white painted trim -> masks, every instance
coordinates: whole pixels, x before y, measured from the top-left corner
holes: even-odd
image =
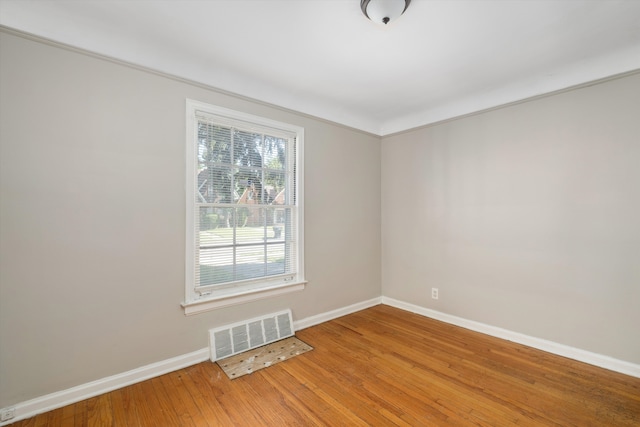
[[[324,313],[302,319],[294,322],[294,329],[297,331],[347,315],[359,311],[381,304],[381,297],[377,297],[372,299],[337,309]]]
[[[447,314],[383,296],[372,299],[295,321],[293,325],[295,331],[300,330],[381,304],[388,305],[488,335],[515,342],[555,354],[628,375],[640,378],[640,365],[620,360],[507,330]],[[211,359],[209,347],[197,351],[141,367],[136,369],[16,404],[3,409],[15,408],[15,417],[0,424],[0,427],[52,410],[180,369]]]
[[[252,289],[239,293],[217,296],[211,298],[182,304],[184,311],[187,316],[224,307],[240,304],[263,299],[296,291],[304,290],[306,282],[295,283],[287,283],[260,289]]]
[[[599,354],[538,338],[455,316],[383,296],[381,299],[383,304],[391,306],[425,316],[474,331],[521,344],[564,357],[635,377],[640,378],[640,365]]]
[[[43,413],[130,385],[205,361],[210,360],[210,348],[208,347],[200,350],[148,365],[142,367],[50,394],[16,404],[0,410],[12,408],[16,411],[13,419],[0,423],[0,427]],[[380,304],[382,299],[378,297],[373,299],[303,319],[293,323],[294,330],[302,329]]]
[[[210,352],[208,347],[193,352],[147,365],[142,367],[57,392],[9,406],[16,409],[14,418],[0,424],[2,426],[21,420],[102,394],[183,368],[205,361],[209,360]]]
[[[182,305],[185,310],[185,315],[191,315],[218,308],[247,302],[297,290],[302,290],[306,282],[304,278],[304,127],[298,126],[186,98],[185,112],[186,133],[185,146],[186,191],[185,212],[185,301]],[[282,275],[235,282],[230,287],[204,286],[196,289],[196,269],[199,264],[198,251],[193,251],[198,245],[198,238],[195,225],[197,211],[199,204],[192,196],[197,193],[197,146],[196,142],[198,113],[208,114],[217,123],[226,123],[231,126],[246,126],[256,132],[262,132],[296,141],[295,144],[287,143],[287,172],[294,166],[295,176],[290,177],[286,188],[295,187],[296,194],[292,196],[288,195],[285,204],[293,210],[292,227],[293,238],[289,250],[295,253],[295,271]],[[296,288],[283,289],[292,286]]]

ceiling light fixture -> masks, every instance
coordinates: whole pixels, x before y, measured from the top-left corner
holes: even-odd
[[[372,21],[376,23],[385,25],[401,16],[408,7],[411,1],[412,0],[361,0],[361,8],[364,15]]]

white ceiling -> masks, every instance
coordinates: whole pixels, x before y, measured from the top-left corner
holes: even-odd
[[[0,0],[0,21],[2,25],[191,80],[380,135],[385,135],[640,68],[640,0],[414,0],[404,15],[386,28],[366,20],[356,0]]]

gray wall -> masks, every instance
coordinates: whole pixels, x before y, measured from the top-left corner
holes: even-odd
[[[628,77],[385,138],[382,143],[382,271],[383,295],[423,307],[635,363],[640,361],[640,73]],[[440,298],[432,301],[429,288],[439,287]]]
[[[380,143],[377,137],[118,64],[0,32],[0,142],[0,234],[0,408],[207,347],[208,328],[291,307],[296,320],[380,296]],[[184,300],[185,98],[190,98],[305,127],[305,204],[307,289],[300,292],[185,318],[180,303]]]
[[[637,337],[640,309],[640,74],[390,137],[379,138],[331,124],[0,31],[0,408],[206,347],[208,328],[289,307],[301,319],[372,298],[383,295],[443,312],[640,364],[640,341]],[[305,291],[185,318],[179,305],[184,297],[184,191],[185,97],[303,126],[306,132],[306,273],[310,282]],[[430,300],[430,287],[440,288],[440,300]]]

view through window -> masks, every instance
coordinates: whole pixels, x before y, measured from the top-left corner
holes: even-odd
[[[211,106],[190,104],[191,130],[188,143],[190,194],[188,214],[193,216],[189,231],[193,243],[186,249],[192,251],[187,268],[192,268],[193,300],[212,294],[217,289],[239,288],[243,290],[281,282],[295,281],[300,271],[300,237],[299,164],[298,153],[302,135],[300,128]]]

